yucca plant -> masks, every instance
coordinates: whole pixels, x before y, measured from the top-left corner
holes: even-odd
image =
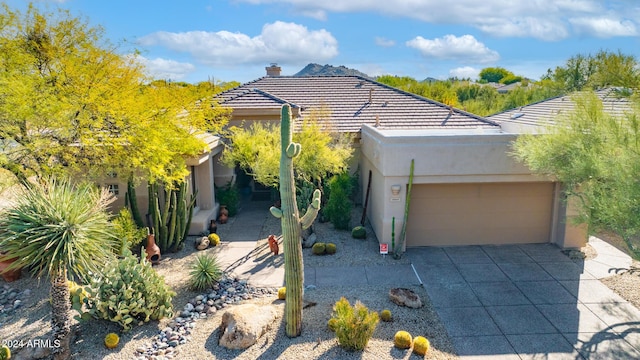
[[[370,312],[366,306],[358,300],[353,307],[346,298],[342,297],[334,306],[334,314],[333,318],[337,320],[334,323],[335,332],[340,346],[349,351],[359,351],[364,349],[372,336],[377,326],[379,319],[377,312]]]
[[[189,285],[191,289],[201,291],[213,286],[223,275],[220,265],[215,255],[199,254],[191,266]]]
[[[9,266],[10,270],[29,266],[34,270],[33,275],[38,277],[47,276],[51,282],[51,290],[53,341],[61,345],[54,350],[54,359],[68,359],[70,355],[69,343],[70,339],[70,293],[67,281],[69,277],[87,281],[92,272],[96,272],[105,264],[113,260],[117,240],[112,233],[107,208],[113,198],[106,190],[97,188],[91,184],[74,185],[70,181],[47,178],[26,185],[24,190],[14,203],[0,213],[0,248],[6,253],[0,256],[0,260],[17,259]]]

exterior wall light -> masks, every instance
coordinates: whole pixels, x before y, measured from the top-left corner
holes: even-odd
[[[398,196],[400,193],[401,189],[401,185],[396,184],[391,186],[391,191],[393,196]]]

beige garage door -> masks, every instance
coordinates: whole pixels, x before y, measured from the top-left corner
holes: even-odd
[[[495,244],[539,243],[549,242],[553,199],[553,183],[474,183],[472,184],[421,184],[413,186],[412,191],[406,241],[407,246],[437,246],[460,245]]]

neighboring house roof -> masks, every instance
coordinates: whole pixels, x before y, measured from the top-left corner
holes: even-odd
[[[324,121],[331,123],[326,125],[342,132],[358,132],[364,123],[381,128],[407,129],[498,128],[498,124],[484,118],[411,93],[406,92],[360,76],[305,76],[301,77],[279,76],[266,76],[220,94],[220,105],[237,109],[278,108],[286,103],[299,108],[302,115],[312,109],[327,109],[330,114],[329,119],[319,119],[320,124]]]
[[[512,109],[489,116],[487,118],[502,125],[510,123],[529,125],[545,125],[553,123],[556,118],[559,114],[567,113],[573,111],[575,104],[570,95],[563,95],[527,105]],[[621,97],[617,95],[618,88],[606,88],[595,92],[598,97],[603,103],[603,109],[607,112],[615,116],[622,116],[627,112],[633,111],[631,103],[627,97]]]

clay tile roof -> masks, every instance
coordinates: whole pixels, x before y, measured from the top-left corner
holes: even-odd
[[[279,107],[285,103],[300,107],[303,115],[308,111],[314,109],[327,109],[331,116],[323,121],[330,122],[329,126],[341,132],[358,132],[363,124],[375,125],[377,120],[381,129],[480,128],[499,128],[498,124],[484,118],[411,93],[406,92],[363,77],[355,76],[306,76],[302,77],[281,76],[277,77],[263,77],[220,94],[220,105],[236,108],[268,108]]]
[[[544,100],[488,116],[487,118],[498,123],[507,123],[505,122],[533,125],[543,125],[553,123],[555,118],[561,114],[565,114],[573,110],[575,105],[570,95],[563,95]],[[627,112],[631,111],[632,107],[628,98],[617,96],[617,88],[607,88],[596,91],[596,94],[603,103],[603,109],[610,114],[621,117]]]

